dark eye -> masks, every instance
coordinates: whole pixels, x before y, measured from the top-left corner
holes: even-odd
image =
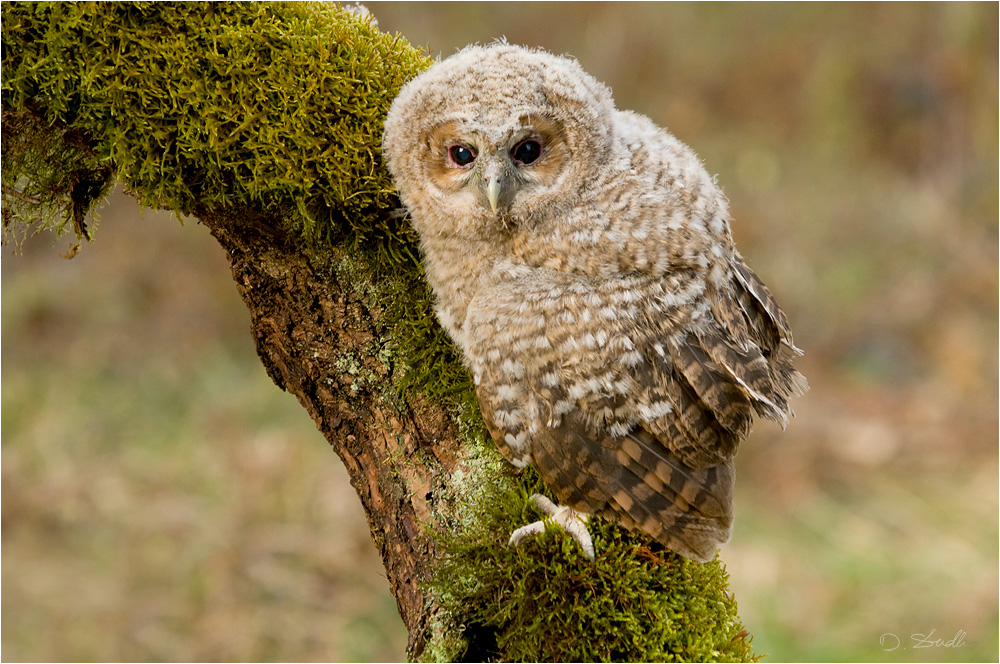
[[[454,144],[449,149],[449,155],[452,162],[458,166],[463,167],[469,165],[475,160],[476,156],[475,152],[469,148],[459,144]]]
[[[536,139],[528,139],[521,142],[511,150],[511,155],[514,160],[525,165],[530,165],[540,158],[542,150],[541,144]]]

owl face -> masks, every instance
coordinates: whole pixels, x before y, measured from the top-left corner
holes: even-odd
[[[505,45],[468,48],[434,66],[402,88],[387,116],[383,146],[386,162],[417,230],[422,234],[479,238],[512,232],[544,222],[545,218],[579,205],[603,157],[610,158],[612,141],[610,115],[615,111],[609,90],[584,72],[575,61],[538,51]]]
[[[514,115],[501,127],[486,126],[482,121],[451,120],[431,131],[428,148],[428,181],[445,197],[458,202],[484,221],[496,220],[503,228],[523,222],[531,217],[530,211],[538,209],[539,201],[549,198],[560,183],[571,155],[560,121],[536,111],[525,111]]]

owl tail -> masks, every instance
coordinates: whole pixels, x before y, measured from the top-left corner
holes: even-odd
[[[707,561],[713,557],[719,544],[728,541],[732,525],[732,489],[734,477],[732,464],[728,461],[705,468],[691,468],[646,430],[636,429],[624,437],[598,434],[569,415],[559,426],[539,433],[534,439],[533,450],[534,464],[548,488],[561,503],[581,512],[605,516],[630,529],[645,532],[671,550],[698,561]]]

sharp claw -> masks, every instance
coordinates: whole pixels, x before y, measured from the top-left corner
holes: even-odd
[[[535,493],[529,498],[541,511],[551,517],[555,517],[561,507],[554,503],[544,495]]]
[[[514,530],[511,535],[508,544],[510,546],[517,546],[527,536],[544,532],[545,525],[544,521],[537,521]]]
[[[535,494],[530,498],[540,510],[546,514],[580,544],[586,557],[593,563],[595,559],[595,551],[592,540],[586,525],[587,515],[566,506],[557,505],[547,498],[539,494]],[[532,523],[517,529],[511,534],[509,545],[516,546],[527,536],[544,532],[545,526],[545,520]]]

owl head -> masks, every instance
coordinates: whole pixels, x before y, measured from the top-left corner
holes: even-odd
[[[541,210],[549,214],[578,205],[587,195],[602,163],[615,158],[612,115],[616,111],[609,89],[584,72],[576,60],[503,42],[484,46],[471,46],[435,65],[405,85],[391,106],[385,125],[382,154],[419,232],[473,238],[536,223]]]

